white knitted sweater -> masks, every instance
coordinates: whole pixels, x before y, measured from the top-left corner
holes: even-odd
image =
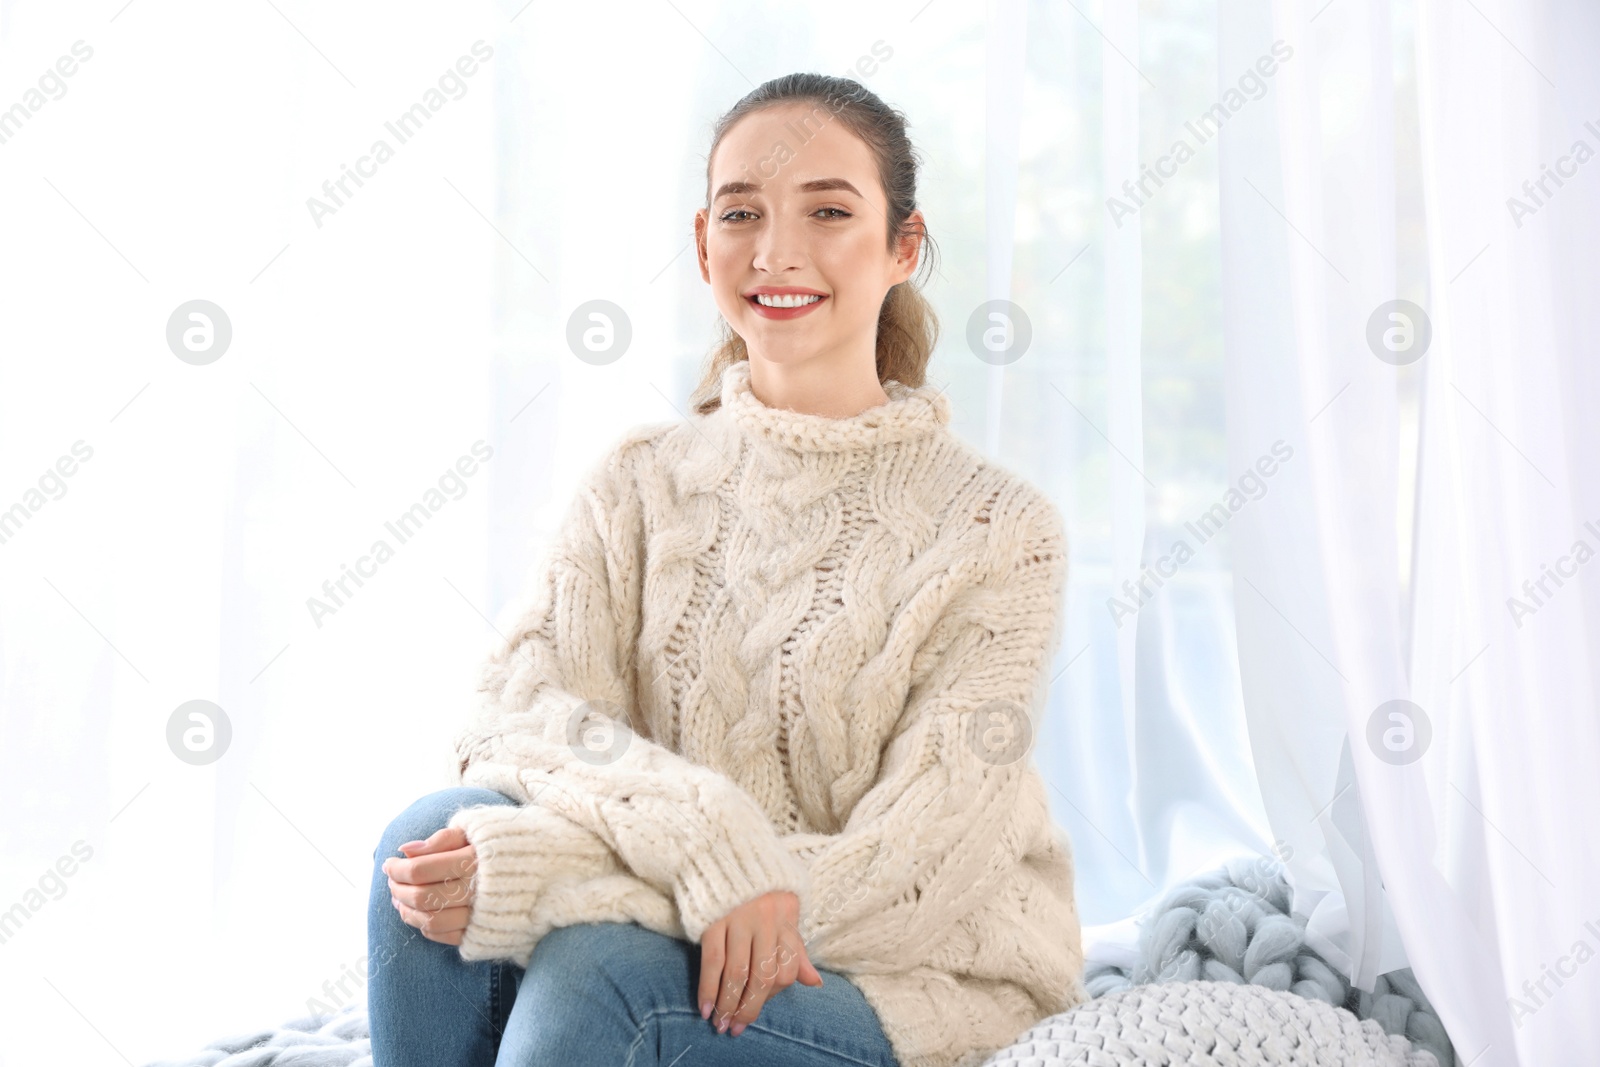
[[[938,389],[885,382],[889,403],[840,419],[765,406],[751,392],[749,363],[737,362],[721,378],[721,407],[708,415],[635,428],[589,471],[509,628],[484,668],[481,709],[456,740],[462,783],[501,790],[521,805],[466,808],[451,818],[478,850],[477,895],[460,950],[464,960],[508,959],[524,966],[548,929],[585,921],[630,921],[691,942],[740,903],[779,888],[800,896],[802,934],[814,965],[848,974],[876,1011],[903,1067],[974,1065],[1039,1021],[1086,1000],[1070,841],[1049,817],[1046,788],[1027,751],[1061,635],[1066,559],[1064,525],[1053,503],[1026,480],[988,461],[949,432],[950,400]]]

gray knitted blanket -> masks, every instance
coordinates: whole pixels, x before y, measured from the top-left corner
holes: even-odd
[[[1304,922],[1288,916],[1289,889],[1276,862],[1241,860],[1175,888],[1140,924],[1139,963],[1127,970],[1100,964],[1087,968],[1084,982],[1090,999],[1073,1010],[1045,1019],[986,1061],[984,1067],[1065,1067],[1071,1065],[1261,1067],[1455,1067],[1455,1053],[1437,1016],[1408,969],[1380,977],[1373,993],[1355,989],[1304,943]],[[216,1040],[194,1055],[151,1063],[145,1067],[372,1067],[366,1003],[358,999],[334,1015],[307,1016],[272,1028]]]
[[[363,1000],[355,1000],[333,1015],[310,1016],[289,1021],[279,1026],[227,1037],[212,1042],[199,1052],[179,1059],[158,1061],[145,1067],[373,1067],[369,1037],[367,1008]]]
[[[1441,1021],[1408,967],[1377,977],[1373,992],[1357,989],[1305,942],[1306,920],[1288,915],[1291,891],[1281,865],[1270,857],[1237,858],[1213,873],[1192,879],[1174,888],[1140,923],[1137,961],[1130,969],[1092,963],[1085,971],[1085,990],[1095,998],[1141,985],[1209,981],[1260,986],[1344,1009],[1358,1020],[1374,1020],[1387,1034],[1401,1036],[1431,1053],[1441,1067],[1455,1067],[1458,1058]]]

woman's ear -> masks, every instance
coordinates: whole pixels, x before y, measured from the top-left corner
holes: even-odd
[[[902,235],[898,242],[892,275],[893,283],[897,284],[906,280],[915,272],[920,258],[925,221],[920,209],[914,209],[907,217]]]
[[[709,213],[707,209],[701,209],[696,212],[694,222],[695,240],[700,271],[703,280],[709,284],[708,256],[706,240]]]

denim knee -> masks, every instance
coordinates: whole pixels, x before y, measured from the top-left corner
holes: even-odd
[[[389,823],[373,855],[375,863],[381,863],[384,858],[401,855],[398,846],[409,841],[424,840],[447,825],[452,815],[459,809],[489,804],[516,805],[517,801],[497,791],[474,787],[450,787],[420,797]]]
[[[607,1000],[615,1011],[638,1018],[646,1014],[648,1005],[672,999],[678,991],[687,999],[691,972],[688,944],[630,922],[589,922],[554,928],[539,941],[531,965],[531,978],[540,998],[551,1008],[567,1003],[594,1005]]]

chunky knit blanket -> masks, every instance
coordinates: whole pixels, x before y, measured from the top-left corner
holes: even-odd
[[[985,1067],[1065,1067],[1069,1065],[1230,1065],[1406,1067],[1455,1067],[1455,1054],[1434,1010],[1407,969],[1381,977],[1374,992],[1355,990],[1302,942],[1303,925],[1287,915],[1288,889],[1276,864],[1243,860],[1175,888],[1142,923],[1138,963],[1129,970],[1091,964],[1085,981],[1091,1000],[1040,1022],[986,1061]],[[365,1002],[357,1000],[336,1014],[305,1017],[277,1027],[218,1040],[191,1057],[152,1063],[145,1067],[372,1067]]]
[[[369,1036],[367,1005],[359,998],[332,1015],[317,1015],[291,1020],[279,1026],[220,1038],[193,1055],[150,1063],[145,1067],[373,1067]]]
[[[1135,986],[1088,1001],[1072,1011],[1047,1019],[1024,1034],[1018,1042],[986,1061],[985,1067],[1052,1067],[1070,1065],[1134,1067],[1187,1067],[1191,1065],[1238,1065],[1242,1067],[1326,1067],[1337,1064],[1377,1067],[1439,1067],[1433,1053],[1414,1047],[1403,1037],[1387,1034],[1375,1020],[1358,1020],[1352,1013],[1315,1000],[1261,986],[1220,981],[1182,981]]]
[[[1239,857],[1219,869],[1174,887],[1140,923],[1137,961],[1130,969],[1095,963],[1086,968],[1085,985],[1090,997],[1100,997],[1150,983],[1190,983],[1206,981],[1256,985],[1344,1009],[1356,1019],[1375,1021],[1386,1034],[1402,1036],[1430,1053],[1441,1067],[1454,1067],[1458,1059],[1441,1021],[1408,967],[1378,977],[1373,992],[1357,989],[1305,942],[1306,919],[1290,915],[1291,890],[1282,865],[1267,857]]]

